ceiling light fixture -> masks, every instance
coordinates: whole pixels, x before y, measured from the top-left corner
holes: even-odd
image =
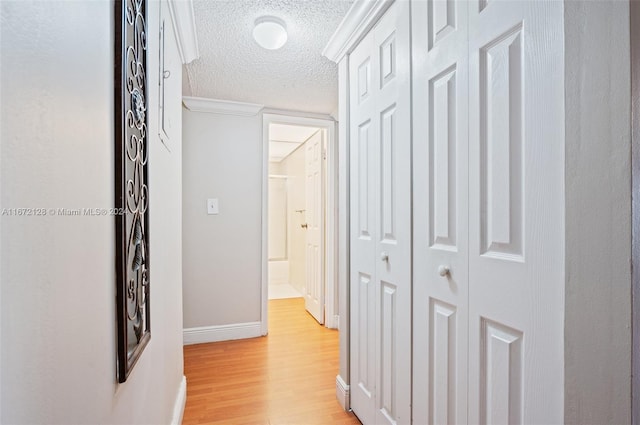
[[[265,16],[257,19],[253,30],[253,36],[257,43],[262,47],[269,50],[275,50],[281,48],[286,42],[288,37],[285,22],[278,18],[270,16]]]

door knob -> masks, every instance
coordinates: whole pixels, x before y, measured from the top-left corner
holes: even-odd
[[[388,262],[389,260],[389,255],[388,253],[383,251],[380,256],[381,257],[381,261]]]
[[[438,268],[438,272],[440,276],[444,277],[450,274],[450,271],[449,266],[444,265],[440,265]]]

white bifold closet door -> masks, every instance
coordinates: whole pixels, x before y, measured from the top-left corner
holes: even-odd
[[[414,363],[413,419],[415,424],[461,424],[467,421],[468,285],[468,210],[469,188],[468,159],[468,110],[469,106],[468,71],[468,31],[466,2],[440,1],[416,1],[412,3],[413,61],[415,65],[413,77],[413,164],[414,252],[413,271]]]
[[[414,107],[413,115],[414,219],[414,418],[415,424],[507,424],[563,422],[563,218],[564,123],[561,109],[563,104],[563,2],[546,1],[504,1],[496,0],[446,1],[412,2]]]
[[[469,99],[470,192],[469,209],[469,422],[485,424],[548,424],[564,422],[564,185],[564,11],[564,3],[557,1],[484,1],[469,3],[470,76]]]
[[[350,99],[350,223],[351,257],[350,261],[351,349],[351,407],[364,424],[405,424],[411,421],[411,259],[410,89],[409,2],[395,2],[349,57]]]

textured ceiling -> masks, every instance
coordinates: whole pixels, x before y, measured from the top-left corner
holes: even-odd
[[[353,0],[193,0],[199,49],[202,56],[186,66],[185,95],[262,104],[268,107],[330,114],[337,109],[337,65],[322,56],[321,52],[351,5]],[[267,15],[275,16],[285,21],[288,33],[288,41],[281,49],[273,51],[262,49],[251,36],[255,19]]]

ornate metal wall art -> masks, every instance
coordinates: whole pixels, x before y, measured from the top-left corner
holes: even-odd
[[[125,381],[150,339],[149,272],[148,230],[149,216],[148,184],[147,85],[146,61],[147,39],[146,0],[115,0],[115,136],[115,208],[123,214],[116,215],[116,260],[117,352],[117,373],[119,382]]]

